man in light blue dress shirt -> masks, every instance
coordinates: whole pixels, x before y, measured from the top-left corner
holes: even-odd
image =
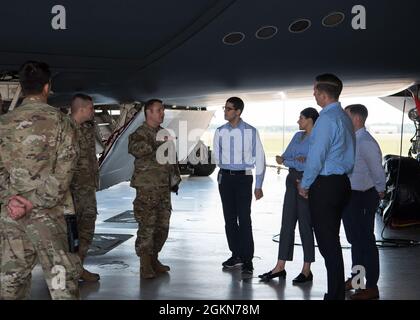
[[[254,245],[252,233],[251,213],[252,191],[253,178],[252,170],[255,166],[256,178],[254,194],[257,201],[263,197],[262,185],[265,173],[265,157],[263,147],[256,129],[240,118],[245,105],[239,97],[232,97],[227,100],[224,108],[226,124],[216,129],[214,137],[213,150],[213,156],[216,163],[220,168],[218,175],[219,191],[222,203],[225,222],[225,229],[229,248],[232,253],[231,257],[222,264],[224,268],[232,268],[242,265],[242,273],[253,273],[253,267],[252,261],[254,252]]]
[[[344,274],[344,267],[339,234],[342,212],[348,201],[351,193],[350,182],[347,176],[353,169],[355,156],[355,137],[351,120],[341,107],[338,101],[342,88],[342,81],[333,74],[324,74],[316,77],[314,88],[314,96],[318,104],[322,109],[310,136],[310,145],[303,176],[298,186],[300,195],[309,198],[309,203],[313,227],[319,250],[325,261],[328,281],[328,291],[324,296],[324,300],[341,300],[345,299]]]
[[[384,197],[384,193],[386,185],[386,178],[384,169],[382,165],[382,154],[379,145],[366,129],[365,124],[368,115],[368,111],[366,107],[359,104],[346,106],[345,110],[351,118],[356,134],[356,156],[355,165],[353,171],[349,176],[352,190],[350,200],[343,213],[343,224],[345,229],[348,242],[351,243],[352,259],[352,267],[361,268],[360,271],[364,271],[366,279],[366,286],[360,287],[360,283],[356,281],[354,289],[351,278],[346,281],[346,290],[357,289],[361,289],[349,297],[353,300],[362,300],[375,299],[379,298],[379,292],[377,284],[379,277],[379,256],[374,231],[375,213],[379,203],[379,199]],[[353,270],[352,277],[356,276],[356,268]],[[362,276],[361,281],[365,281]],[[359,276],[354,280],[358,280]]]

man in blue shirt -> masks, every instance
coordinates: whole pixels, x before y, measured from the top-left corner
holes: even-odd
[[[213,152],[214,160],[220,168],[218,175],[219,191],[222,203],[225,222],[225,229],[228,243],[232,256],[222,264],[224,268],[232,268],[242,265],[242,273],[253,273],[252,261],[254,252],[251,217],[252,185],[253,181],[252,170],[255,166],[256,180],[254,194],[257,201],[263,197],[262,185],[265,173],[265,157],[263,147],[256,129],[242,120],[241,116],[244,108],[244,102],[238,97],[232,97],[227,100],[224,108],[226,124],[216,129],[213,146]]]
[[[317,104],[323,109],[312,131],[306,165],[302,179],[298,187],[301,195],[309,198],[309,203],[314,231],[320,253],[324,258],[327,271],[328,285],[328,292],[324,295],[325,300],[345,299],[344,276],[344,267],[339,235],[342,212],[349,199],[351,190],[347,174],[352,171],[355,159],[355,138],[351,120],[341,107],[338,101],[342,88],[342,81],[333,74],[324,74],[316,77],[314,88],[314,94]]]

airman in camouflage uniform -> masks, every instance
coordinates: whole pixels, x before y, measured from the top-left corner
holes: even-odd
[[[79,241],[79,249],[78,253],[83,264],[94,235],[95,223],[97,216],[97,211],[96,192],[99,180],[99,171],[95,148],[95,130],[93,121],[94,111],[92,97],[82,94],[76,94],[72,100],[71,113],[72,119],[76,122],[77,132],[77,139],[79,144],[80,152],[75,171],[70,187],[73,198],[77,219]],[[100,278],[99,274],[89,272],[88,270],[83,269],[80,279],[84,281],[98,281]]]
[[[0,268],[0,299],[29,299],[31,283],[31,272],[38,260],[41,264],[52,299],[79,299],[78,278],[81,272],[80,260],[78,256],[69,252],[67,237],[67,229],[64,214],[74,214],[74,209],[69,188],[78,151],[74,129],[68,117],[46,103],[50,85],[50,73],[47,64],[36,62],[27,62],[21,68],[20,79],[26,98],[18,108],[0,117],[0,197],[2,203],[0,220],[3,228],[1,244],[2,258]],[[11,213],[20,208],[11,201],[17,194],[32,206],[24,206],[24,214],[17,217]]]
[[[179,170],[176,164],[176,154],[174,144],[170,140],[170,135],[159,125],[163,122],[164,114],[164,108],[160,100],[154,99],[146,102],[145,109],[146,120],[129,138],[129,153],[135,157],[135,167],[130,186],[136,188],[136,197],[133,203],[135,219],[139,224],[135,245],[136,253],[140,257],[141,269],[141,277],[146,278],[154,278],[157,273],[167,272],[171,269],[158,261],[158,254],[161,250],[168,236],[170,215],[171,215],[171,176],[179,177]],[[159,146],[166,147],[166,154],[161,154]],[[164,158],[173,159],[169,162],[159,158]]]

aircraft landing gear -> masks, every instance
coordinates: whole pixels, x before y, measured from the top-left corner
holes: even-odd
[[[212,174],[217,166],[211,161],[211,152],[210,147],[206,146],[201,140],[197,145],[192,151],[188,157],[186,163],[180,163],[179,167],[182,175],[201,176],[208,176]]]

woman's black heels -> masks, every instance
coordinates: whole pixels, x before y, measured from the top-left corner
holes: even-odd
[[[282,271],[274,273],[271,272],[273,271],[270,271],[266,273],[262,274],[258,276],[261,280],[261,281],[266,282],[272,279],[277,278],[283,278],[283,280],[286,276],[286,272],[287,271],[283,270]]]

